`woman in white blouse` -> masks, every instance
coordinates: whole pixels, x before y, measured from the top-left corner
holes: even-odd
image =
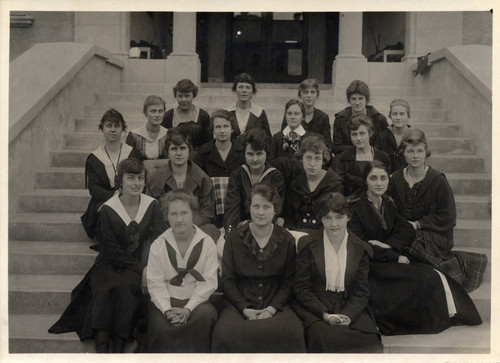
[[[216,308],[207,301],[217,287],[217,265],[216,246],[213,240],[193,223],[193,215],[196,211],[198,203],[195,197],[182,190],[171,190],[161,200],[162,209],[171,227],[156,239],[151,246],[148,262],[147,275],[147,284],[151,300],[148,309],[148,316],[146,352],[186,352],[193,353],[210,352],[212,329],[217,317]]]

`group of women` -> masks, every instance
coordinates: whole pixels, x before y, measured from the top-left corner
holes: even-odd
[[[257,90],[249,74],[239,74],[232,87],[238,98],[235,104],[210,116],[192,103],[199,89],[189,80],[180,80],[173,90],[179,106],[166,112],[165,103],[159,96],[148,96],[143,106],[147,124],[129,133],[125,145],[119,139],[127,127],[121,113],[112,109],[105,113],[99,125],[106,143],[87,157],[86,168],[87,185],[92,197],[82,222],[89,237],[96,240],[99,253],[93,266],[73,292],[70,305],[49,331],[55,333],[76,331],[82,340],[93,337],[97,352],[123,352],[125,343],[134,338],[140,341],[139,352],[383,352],[380,334],[437,333],[455,324],[481,325],[479,314],[460,281],[432,262],[452,259],[453,231],[456,215],[453,194],[444,175],[425,164],[430,152],[423,131],[409,127],[410,105],[402,99],[391,102],[389,115],[392,125],[372,106],[367,105],[370,96],[367,84],[354,80],[345,91],[350,106],[335,115],[332,138],[328,115],[314,106],[320,92],[316,81],[308,79],[299,85],[298,99],[287,101],[281,131],[272,136],[265,110],[250,101]],[[216,289],[224,293],[218,309],[209,301]],[[217,248],[223,250],[221,263],[217,258]]]

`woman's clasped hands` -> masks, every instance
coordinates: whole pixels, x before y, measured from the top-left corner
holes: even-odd
[[[173,326],[178,326],[183,324],[186,323],[189,318],[191,312],[188,308],[184,308],[174,307],[164,313],[165,316]]]
[[[273,317],[276,312],[276,309],[270,306],[264,309],[253,309],[247,308],[243,309],[243,315],[249,320],[258,320],[265,319]]]

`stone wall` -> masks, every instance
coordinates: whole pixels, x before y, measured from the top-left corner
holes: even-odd
[[[492,28],[493,14],[488,11],[476,11],[472,12],[464,12],[463,19],[463,45],[477,44],[484,45],[492,45]]]

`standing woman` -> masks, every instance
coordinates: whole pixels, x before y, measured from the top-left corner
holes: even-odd
[[[103,134],[105,140],[105,144],[96,149],[88,156],[85,166],[86,186],[89,190],[91,197],[89,204],[85,213],[81,217],[82,224],[89,238],[93,239],[95,236],[95,230],[97,222],[97,214],[98,210],[102,204],[113,196],[117,191],[115,184],[115,178],[117,171],[117,167],[121,160],[131,157],[140,159],[141,155],[139,151],[126,144],[121,143],[121,137],[126,128],[125,122],[121,113],[114,109],[109,109],[103,116],[98,126]]]
[[[343,186],[342,179],[330,167],[325,171],[322,167],[324,159],[329,156],[329,151],[321,135],[315,134],[304,137],[297,155],[302,162],[304,173],[300,175],[289,185],[284,209],[285,227],[295,230],[300,230],[305,232],[321,228],[321,220],[316,214],[316,205],[319,199],[324,195],[331,192],[338,192],[343,193]]]
[[[252,129],[244,136],[243,141],[245,163],[230,174],[227,191],[225,204],[224,225],[227,234],[241,222],[248,220],[250,216],[250,192],[254,184],[263,181],[270,183],[275,187],[283,200],[285,187],[282,173],[277,169],[269,165],[266,161],[269,148],[269,142],[266,133],[260,129]]]
[[[301,141],[306,133],[302,123],[305,117],[305,110],[304,105],[299,99],[292,99],[287,102],[285,106],[285,113],[286,127],[272,136],[271,146],[269,156],[269,161],[278,158],[295,158],[295,154],[299,149]]]
[[[48,330],[53,333],[76,331],[82,341],[93,337],[95,341],[96,353],[107,353],[111,350],[114,354],[123,352],[124,344],[132,338],[132,333],[142,314],[143,302],[141,282],[145,277],[145,268],[149,251],[150,242],[158,236],[163,225],[159,204],[156,200],[142,193],[145,180],[145,171],[142,161],[130,157],[119,163],[116,183],[122,190],[102,205],[97,232],[100,248],[100,252],[95,261],[94,265],[77,287],[73,290],[71,303],[57,323]]]
[[[134,130],[130,131],[126,139],[126,143],[140,151],[143,159],[151,160],[152,159],[162,159],[167,158],[164,148],[167,133],[167,129],[161,126],[165,110],[165,102],[160,96],[150,95],[145,100],[143,108],[143,112],[147,119],[146,124]]]
[[[476,308],[467,294],[458,284],[427,264],[410,262],[407,256],[407,250],[415,238],[415,231],[411,225],[398,211],[391,198],[385,195],[389,184],[389,170],[387,166],[376,160],[365,168],[364,178],[366,185],[366,192],[352,205],[353,215],[348,225],[349,230],[365,241],[371,244],[374,252],[370,265],[369,280],[371,296],[369,304],[382,334],[386,335],[439,333],[453,324],[469,323],[478,317]]]
[[[168,110],[165,114],[161,125],[167,129],[179,127],[185,130],[195,150],[200,146],[211,140],[211,133],[210,116],[206,111],[193,104],[193,99],[198,95],[198,88],[190,79],[181,79],[172,90],[179,107]]]
[[[299,84],[298,91],[298,96],[305,106],[305,116],[302,122],[303,127],[307,132],[320,134],[323,135],[324,141],[330,151],[332,148],[332,138],[329,117],[326,113],[316,108],[315,103],[319,97],[320,91],[318,81],[314,79],[306,79]],[[282,131],[287,126],[286,115],[284,116],[281,127]]]
[[[298,303],[295,308],[304,325],[308,352],[317,353],[382,353],[383,348],[375,321],[368,308],[369,294],[368,280],[369,260],[372,251],[369,245],[347,230],[347,223],[352,213],[346,198],[339,193],[328,193],[319,200],[318,207],[318,215],[322,219],[323,228],[299,240],[294,289],[296,299]]]
[[[255,83],[252,77],[246,73],[242,73],[237,75],[233,84],[232,90],[236,93],[237,99],[236,103],[226,108],[229,111],[236,122],[233,137],[239,140],[241,135],[245,134],[250,130],[254,128],[262,129],[269,138],[271,137],[271,133],[266,113],[261,107],[251,102],[252,97],[257,91]]]
[[[408,166],[393,172],[389,192],[401,214],[408,219],[410,223],[416,231],[416,237],[410,248],[410,258],[432,264],[444,273],[457,281],[469,292],[480,286],[488,258],[482,254],[459,251],[451,251],[454,245],[453,236],[453,228],[456,222],[456,207],[453,193],[444,174],[425,164],[426,160],[430,155],[424,131],[412,128],[406,132],[402,140],[401,147],[407,162]]]
[[[295,241],[291,234],[272,222],[279,213],[281,202],[276,188],[264,182],[253,185],[250,196],[250,212],[252,221],[241,225],[231,231],[224,246],[221,283],[224,292],[225,306],[214,329],[212,347],[212,352],[253,353],[263,353],[306,352],[302,324],[289,305],[295,269]]]
[[[147,274],[147,283],[151,301],[148,308],[148,318],[146,338],[146,352],[185,353],[209,353],[211,345],[211,333],[217,317],[216,308],[207,301],[217,287],[217,253],[214,241],[193,223],[193,216],[199,204],[194,196],[182,190],[172,190],[161,199],[161,207],[171,227],[157,238],[152,245],[149,255]]]
[[[371,121],[366,115],[360,114],[353,117],[349,124],[352,146],[334,158],[333,168],[342,179],[344,184],[344,195],[348,197],[356,197],[362,190],[364,185],[363,176],[364,167],[374,160],[378,160],[390,166],[390,157],[384,152],[370,146],[370,138],[373,132],[373,126]]]
[[[373,144],[378,133],[387,128],[388,124],[386,118],[372,106],[367,104],[370,100],[370,92],[366,83],[358,80],[353,80],[346,90],[347,101],[351,105],[335,115],[333,137],[333,153],[338,154],[350,148],[353,144],[350,135],[349,123],[354,116],[362,114],[366,116],[371,120],[373,127],[373,131],[370,140],[370,144]]]
[[[391,173],[403,167],[407,166],[406,160],[403,154],[400,150],[400,145],[405,132],[411,127],[407,124],[410,118],[410,107],[407,101],[401,99],[397,99],[390,103],[389,117],[393,123],[388,128],[380,132],[376,137],[374,145],[376,148],[387,153],[391,159]]]

